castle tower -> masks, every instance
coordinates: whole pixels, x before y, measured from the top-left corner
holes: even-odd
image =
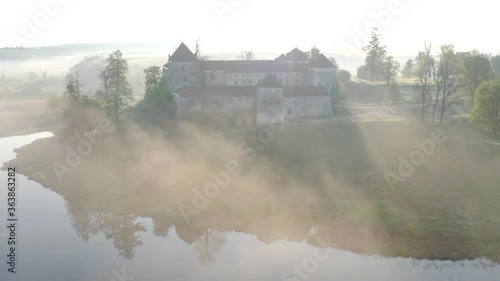
[[[163,71],[163,76],[167,81],[172,91],[174,92],[183,87],[188,86],[195,85],[198,83],[196,75],[197,72],[198,60],[195,54],[193,54],[189,48],[182,42],[177,49],[169,58],[168,63],[164,66]]]
[[[334,64],[324,55],[320,54],[309,63],[308,68],[308,84],[312,86],[322,86],[330,89],[332,84],[332,80],[336,77],[337,70]]]

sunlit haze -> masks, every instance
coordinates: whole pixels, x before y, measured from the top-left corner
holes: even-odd
[[[424,42],[432,42],[435,46],[453,43],[458,50],[466,51],[475,49],[494,54],[500,51],[495,43],[499,42],[494,30],[497,11],[495,2],[482,0],[472,2],[458,1],[405,0],[343,1],[310,0],[306,1],[267,0],[185,0],[163,1],[148,0],[136,1],[64,0],[65,4],[60,4],[60,10],[52,16],[33,38],[22,43],[23,47],[84,43],[134,43],[174,45],[181,41],[191,44],[199,37],[203,43],[204,50],[208,52],[231,52],[241,50],[282,53],[296,47],[306,50],[316,44],[322,51],[337,54],[345,53],[344,43],[355,47],[360,33],[370,29],[371,23],[377,22],[376,15],[380,15],[379,24],[384,43],[389,47],[389,51],[398,54],[414,54],[423,48]],[[52,2],[48,0],[2,1],[0,3],[0,46],[12,47],[12,33],[20,35],[25,24],[24,17],[32,22],[38,11],[44,11],[38,3]],[[385,16],[389,6],[393,6],[396,15],[389,10],[390,20]]]

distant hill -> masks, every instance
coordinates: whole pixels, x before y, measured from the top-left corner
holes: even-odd
[[[144,53],[155,52],[162,52],[167,53],[171,47],[162,45],[136,44],[74,44],[70,45],[65,45],[29,48],[0,48],[0,60],[14,60],[45,59],[52,57],[73,56],[83,54],[98,54],[107,53],[119,49],[125,52],[139,52]]]

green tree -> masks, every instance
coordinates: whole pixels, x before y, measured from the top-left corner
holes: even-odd
[[[488,81],[494,79],[494,74],[493,69],[489,60],[487,56],[481,55],[473,55],[465,58],[462,62],[462,67],[460,81],[471,98],[472,102],[474,99],[474,95],[477,89],[482,82]]]
[[[196,41],[195,54],[197,58],[195,71],[194,75],[197,83],[201,90],[201,97],[200,118],[199,123],[202,124],[205,122],[205,118],[206,96],[206,88],[210,82],[211,78],[214,74],[213,70],[210,70],[207,64],[208,57],[202,54],[201,46],[199,39]]]
[[[343,86],[339,78],[339,77],[336,76],[333,80],[332,82],[331,93],[331,102],[332,110],[334,113],[338,111],[338,106],[341,99],[341,97],[343,90]]]
[[[392,56],[388,56],[383,60],[382,69],[382,75],[386,82],[387,87],[391,81],[395,80],[400,69],[400,64]]]
[[[336,59],[336,58],[333,57],[329,57],[329,59],[334,65],[337,70],[339,67],[339,65]]]
[[[473,123],[477,124],[485,130],[490,131],[496,134],[500,128],[500,80],[495,81],[483,82],[478,88],[475,94],[475,98],[474,107],[471,113],[470,118]]]
[[[100,111],[98,102],[91,97],[82,94],[81,85],[78,72],[74,75],[68,75],[68,82],[66,86],[66,90],[60,99],[51,103],[51,108],[60,119],[61,127],[60,134],[65,137],[81,137],[92,131],[95,127],[97,120],[100,116]]]
[[[144,70],[145,78],[145,84],[144,88],[145,92],[145,96],[146,98],[149,96],[157,94],[160,85],[162,81],[162,77],[161,68],[158,66],[150,66]]]
[[[320,50],[315,46],[311,47],[311,50],[307,53],[310,60],[313,60],[321,54]]]
[[[419,52],[419,53],[415,61],[414,73],[416,76],[420,85],[421,120],[424,120],[426,112],[432,101],[431,88],[430,84],[432,80],[433,70],[435,63],[434,59],[431,55],[431,45],[425,44],[425,52]]]
[[[402,76],[405,78],[410,78],[414,76],[414,74],[415,62],[411,59],[409,59],[405,64],[403,69],[402,72]]]
[[[460,88],[459,79],[460,69],[460,65],[458,57],[454,50],[454,45],[444,45],[440,47],[441,51],[439,58],[439,62],[437,66],[433,71],[433,75],[437,90],[436,95],[433,112],[433,123],[435,119],[437,106],[440,104],[440,124],[443,124],[445,114],[451,105],[455,102],[454,97]]]
[[[366,65],[362,65],[357,68],[357,73],[356,75],[357,79],[368,80],[370,79],[370,75],[368,67]]]
[[[383,69],[384,60],[386,56],[387,51],[386,50],[386,46],[382,46],[380,42],[381,37],[378,32],[378,28],[375,28],[372,32],[370,41],[368,45],[363,47],[363,51],[367,52],[367,56],[365,60],[365,64],[368,69],[369,74],[369,78],[371,82],[376,78],[378,73]]]
[[[498,76],[500,75],[500,54],[491,58],[491,64],[493,68],[495,74]]]
[[[104,69],[100,74],[100,78],[102,83],[102,98],[107,116],[117,125],[123,125],[120,120],[126,116],[131,106],[131,104],[134,100],[133,94],[126,76],[128,72],[128,62],[123,57],[122,53],[118,50],[108,56],[107,61],[106,59],[107,64]]]
[[[387,98],[393,103],[398,103],[401,99],[401,93],[399,87],[396,82],[392,81],[391,80],[389,87],[387,91]]]
[[[352,78],[352,77],[351,73],[347,70],[340,70],[338,74],[339,79],[341,83],[346,84],[350,83]]]
[[[177,104],[174,96],[169,89],[166,81],[162,79],[161,68],[157,66],[151,66],[144,70],[145,76],[145,97],[132,110],[132,117],[137,123],[149,126],[165,127],[168,124],[168,120],[176,118],[177,108]]]

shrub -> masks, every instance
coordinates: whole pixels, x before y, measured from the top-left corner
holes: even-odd
[[[352,76],[350,72],[346,70],[340,70],[338,74],[339,79],[342,83],[347,84],[351,82]]]
[[[387,99],[393,103],[398,103],[400,100],[401,102],[401,93],[399,87],[395,82],[391,82],[388,89],[387,94]]]

